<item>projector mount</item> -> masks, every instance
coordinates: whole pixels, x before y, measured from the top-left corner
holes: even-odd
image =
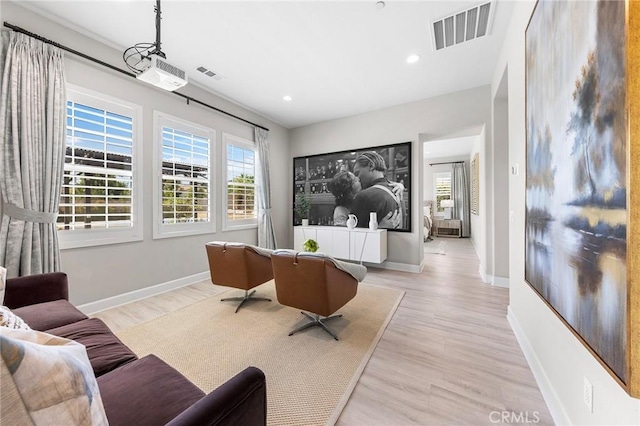
[[[161,50],[161,9],[160,0],[157,0],[155,9],[156,15],[156,39],[155,43],[139,43],[125,50],[123,54],[123,58],[128,68],[136,73],[136,78],[139,80],[169,91],[173,91],[187,84],[188,80],[186,71],[167,62],[166,56]]]
[[[138,43],[126,49],[123,54],[123,59],[128,68],[135,73],[140,73],[144,71],[149,61],[151,55],[156,55],[166,60],[166,55],[161,50],[161,0],[156,0],[156,4],[154,8],[155,14],[156,39],[155,43]]]

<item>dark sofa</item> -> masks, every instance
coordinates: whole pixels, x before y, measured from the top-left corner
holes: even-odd
[[[67,275],[63,273],[51,273],[7,279],[4,304],[34,329],[77,341],[85,346],[96,377],[105,411],[110,425],[230,425],[266,425],[266,381],[262,371],[254,367],[247,368],[207,395],[176,370],[154,355],[149,355],[139,359],[133,352],[118,339],[100,319],[88,317],[68,302],[68,284]]]

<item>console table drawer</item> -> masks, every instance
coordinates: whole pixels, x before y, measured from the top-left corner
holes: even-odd
[[[435,236],[450,236],[461,237],[461,220],[447,220],[439,219],[435,221]]]

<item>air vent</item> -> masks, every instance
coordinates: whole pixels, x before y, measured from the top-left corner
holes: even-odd
[[[215,80],[220,80],[224,77],[203,66],[199,66],[196,70],[211,78]]]
[[[157,59],[156,64],[157,68],[162,70],[181,79],[186,79],[186,72],[160,59]]]
[[[488,2],[478,6],[447,16],[432,23],[434,50],[439,50],[481,37],[489,34],[491,20],[494,10],[493,2]]]

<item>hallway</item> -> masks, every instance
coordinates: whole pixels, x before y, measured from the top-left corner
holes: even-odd
[[[344,425],[481,425],[500,424],[504,418],[510,423],[525,422],[551,425],[553,421],[506,317],[509,297],[508,289],[490,286],[482,282],[478,273],[479,260],[469,239],[439,237],[424,245],[445,246],[444,254],[425,253],[426,266],[421,274],[415,274],[369,268],[366,283],[403,289],[406,294],[367,366],[338,423]]]

